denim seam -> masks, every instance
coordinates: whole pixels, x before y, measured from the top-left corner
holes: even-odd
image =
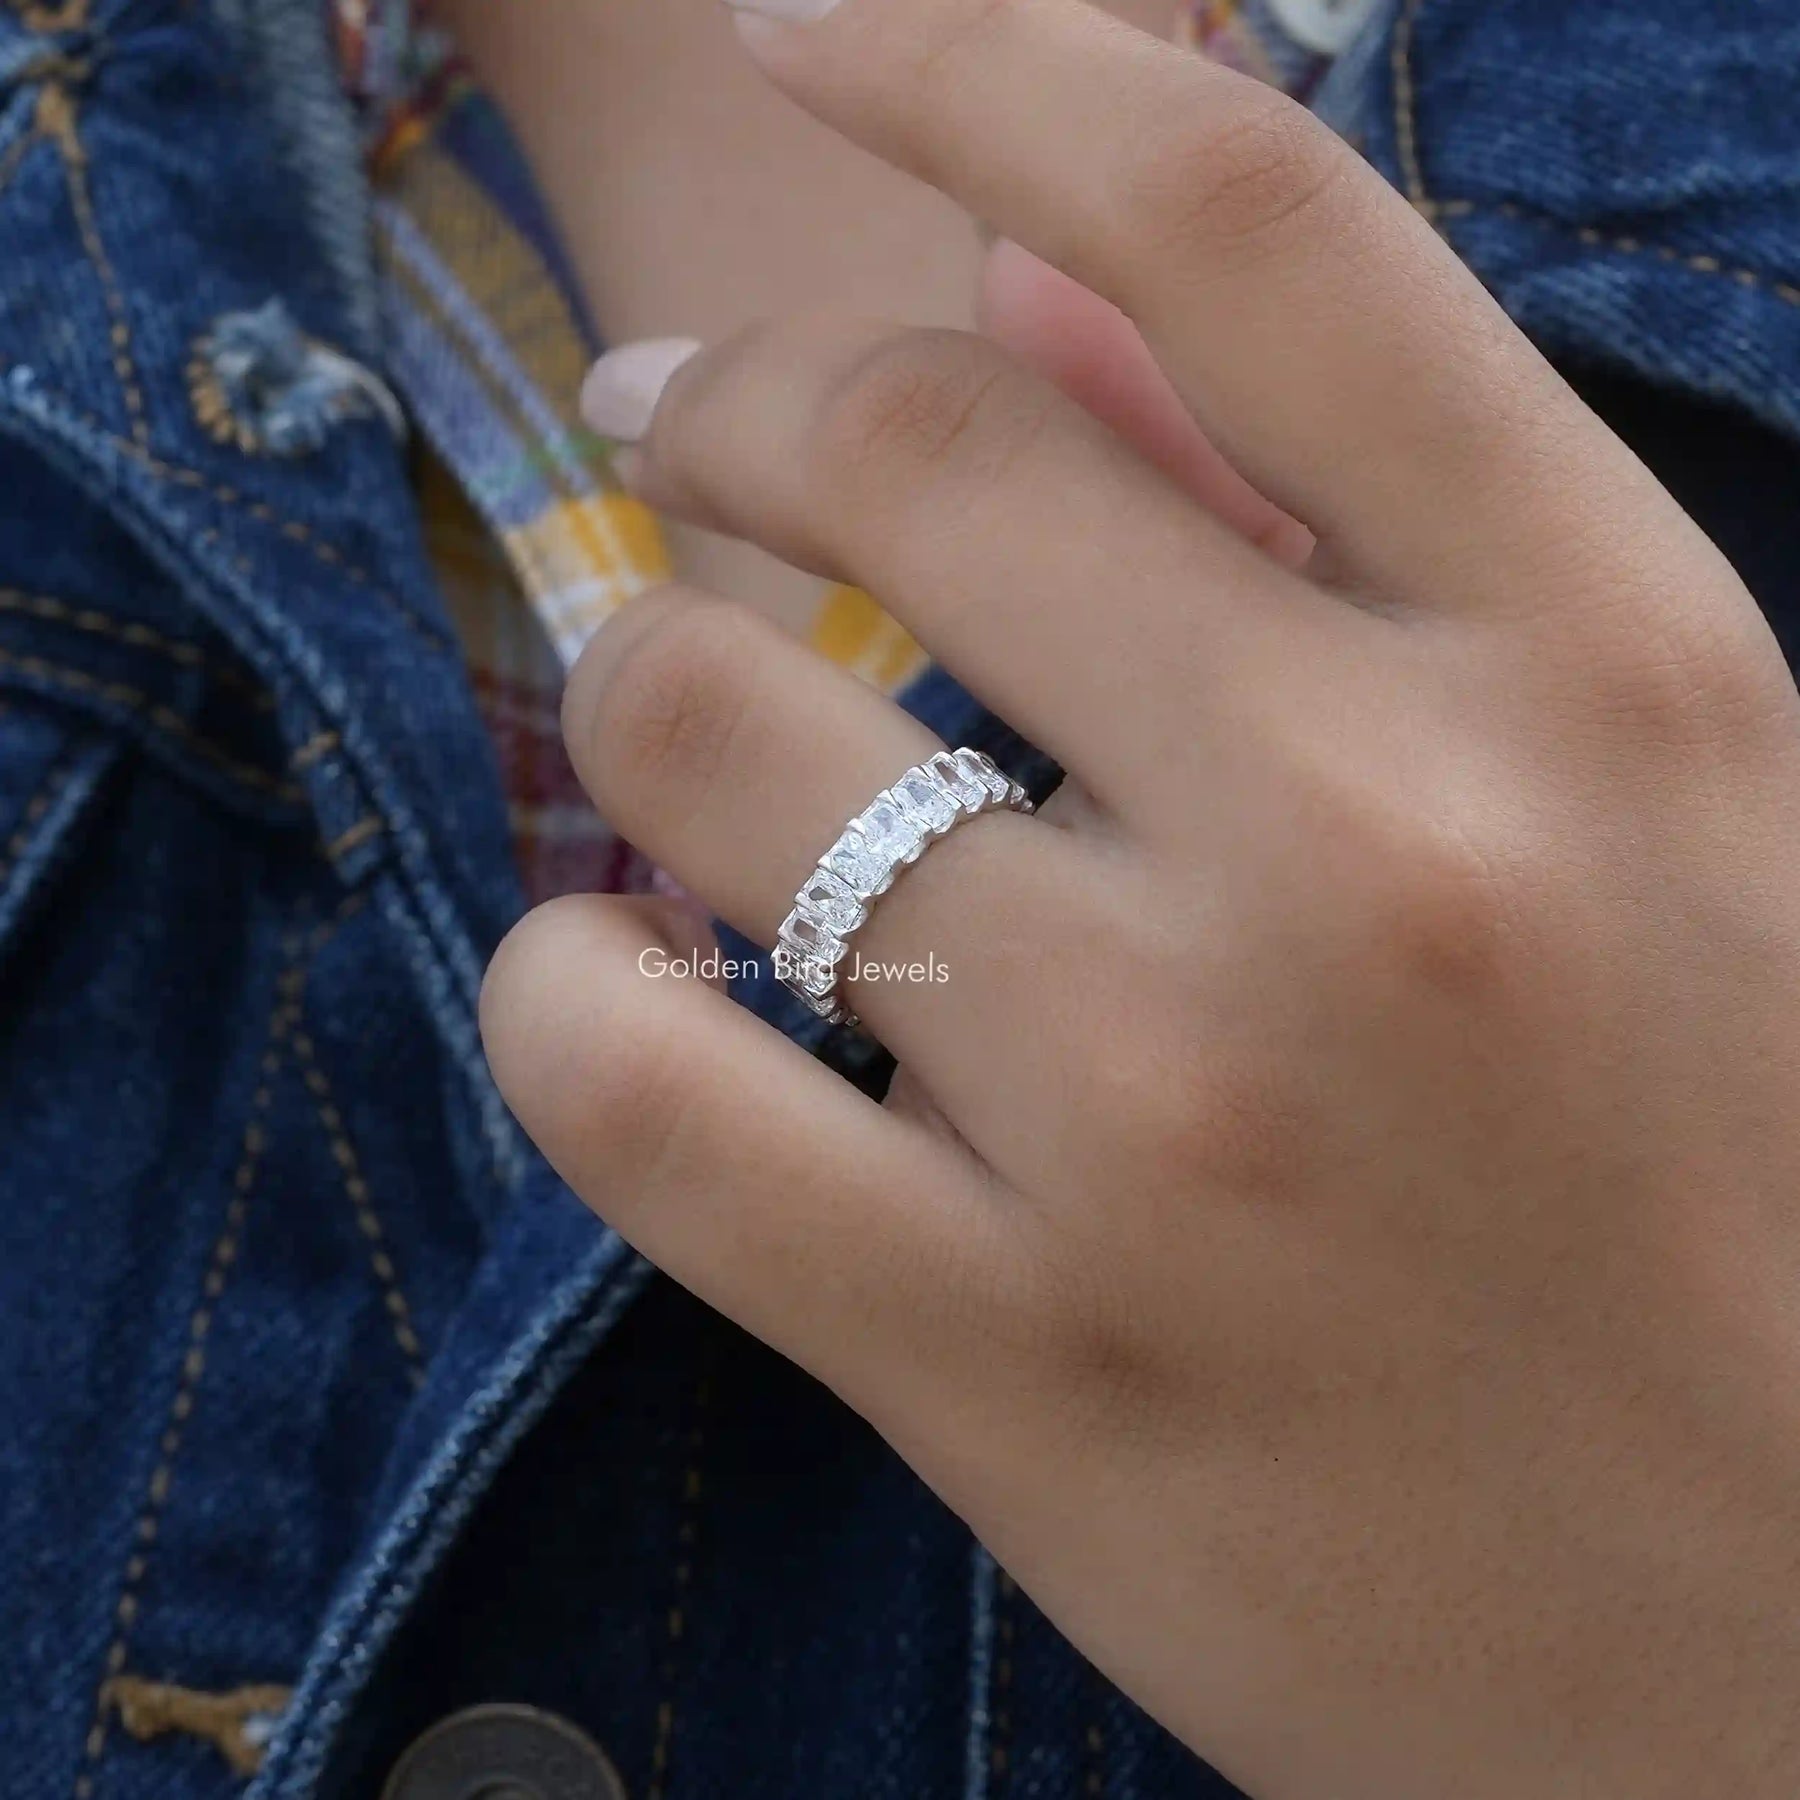
[[[102,680],[80,669],[0,648],[0,671],[12,669],[27,677],[93,696],[132,712],[149,728],[195,754],[218,773],[250,789],[296,803],[305,800],[304,789],[236,758],[196,730],[181,715],[143,691],[127,684]]]
[[[1662,263],[1695,273],[1727,280],[1742,288],[1765,292],[1786,305],[1800,307],[1800,284],[1760,271],[1727,263],[1721,258],[1703,253],[1692,253],[1627,234],[1610,234],[1589,226],[1579,226],[1513,201],[1427,200],[1418,203],[1422,212],[1434,222],[1460,220],[1484,213],[1570,235],[1587,247],[1608,249],[1623,254],[1649,256]]]
[[[314,1793],[343,1722],[420,1588],[491,1483],[498,1467],[632,1301],[653,1271],[609,1232],[541,1315],[528,1340],[513,1351],[415,1481],[397,1515],[391,1519],[350,1588],[334,1604],[270,1758],[244,1800],[303,1800]]]
[[[34,831],[49,811],[72,773],[73,760],[64,756],[53,763],[22,813],[17,824],[0,853],[0,891],[4,889],[29,849]],[[0,717],[10,709],[0,702]]]
[[[1107,1784],[1107,1742],[1104,1726],[1104,1694],[1098,1672],[1090,1669],[1090,1684],[1094,1691],[1093,1707],[1083,1736],[1082,1753],[1084,1764],[1083,1790],[1086,1800],[1104,1800]]]
[[[53,81],[45,85],[39,97],[38,130],[56,145],[64,166],[72,210],[84,251],[100,284],[110,320],[109,339],[111,358],[131,422],[131,440],[141,449],[148,447],[150,436],[144,394],[139,377],[129,310],[101,233],[93,204],[88,153],[80,135],[77,104],[64,83]]]
[[[1391,49],[1396,153],[1406,196],[1416,209],[1435,225],[1486,213],[1570,235],[1588,248],[1606,248],[1627,255],[1644,255],[1690,272],[1728,280],[1741,287],[1770,294],[1784,304],[1800,307],[1800,283],[1771,273],[1729,264],[1717,256],[1683,251],[1629,234],[1612,234],[1591,226],[1579,226],[1514,201],[1485,201],[1468,198],[1438,199],[1432,196],[1424,178],[1417,106],[1418,88],[1416,33],[1426,0],[1405,0],[1396,22]]]
[[[1017,1636],[1016,1605],[1018,1590],[1013,1578],[1001,1567],[995,1577],[995,1643],[989,1760],[993,1794],[1003,1794],[1011,1789],[1015,1660]]]
[[[382,907],[402,944],[454,1067],[468,1086],[501,1188],[516,1190],[529,1163],[522,1132],[495,1089],[479,1042],[475,1002],[482,974],[479,953],[448,898],[432,841],[411,809],[394,801],[395,776],[380,746],[369,738],[317,646],[258,591],[255,566],[213,526],[203,525],[171,502],[172,491],[137,454],[85,414],[47,392],[28,365],[0,366],[0,430],[16,430],[86,478],[103,452],[120,458],[118,503],[149,554],[180,582],[201,581],[226,603],[258,644],[245,650],[254,663],[263,653],[280,658],[309,705],[343,732],[343,776],[380,815],[369,831],[384,833],[394,846],[395,879],[382,893]]]
[[[272,1011],[225,1217],[208,1259],[201,1296],[190,1319],[187,1346],[159,1445],[160,1457],[150,1479],[134,1532],[134,1546],[127,1560],[114,1613],[114,1634],[108,1649],[73,1790],[73,1800],[91,1800],[95,1773],[108,1743],[113,1684],[124,1671],[150,1553],[157,1538],[173,1474],[205,1368],[207,1338],[236,1261],[249,1206],[268,1141],[265,1123],[298,1004],[292,978],[298,972],[302,983],[307,962],[323,942],[317,930],[309,939],[296,928],[284,935],[282,950],[283,973],[277,978]]]
[[[1416,70],[1414,52],[1417,23],[1426,0],[1405,0],[1395,24],[1390,51],[1394,100],[1396,152],[1406,197],[1417,208],[1428,214],[1431,204],[1424,180],[1418,130]]]
[[[996,1561],[980,1542],[972,1539],[970,1570],[970,1663],[968,1683],[968,1714],[964,1766],[964,1788],[962,1800],[987,1800],[990,1786],[990,1754],[994,1636]]]
[[[704,1474],[708,1418],[711,1400],[710,1375],[703,1374],[694,1389],[692,1422],[684,1438],[685,1448],[671,1603],[667,1614],[665,1652],[661,1670],[663,1697],[657,1709],[650,1778],[646,1800],[666,1800],[676,1722],[676,1697],[681,1651],[687,1632],[695,1550],[698,1542],[701,1509],[705,1493]]]
[[[443,652],[451,647],[447,638],[386,590],[368,573],[301,522],[286,516],[265,502],[252,500],[231,486],[215,483],[198,471],[166,461],[139,444],[110,431],[99,421],[89,420],[117,448],[134,457],[152,473],[172,483],[207,493],[225,508],[240,511],[309,551],[321,562],[359,586],[374,592],[432,648]]]
[[[37,390],[74,419],[163,481],[207,494],[220,505],[246,515],[311,552],[319,561],[377,596],[432,649],[445,653],[453,647],[450,639],[378,583],[374,577],[304,525],[264,502],[252,500],[231,486],[216,483],[197,470],[166,460],[141,444],[119,434],[61,394],[52,395],[40,382]],[[14,373],[22,365],[0,364],[0,377]],[[207,541],[218,541],[216,532]]]
[[[203,671],[208,679],[249,699],[258,711],[274,711],[275,701],[267,689],[242,672],[208,657],[198,644],[169,637],[151,627],[122,619],[98,609],[78,606],[54,597],[0,586],[0,612],[20,614],[159,655],[181,667]],[[297,753],[289,765],[297,770],[304,766]]]
[[[369,1265],[382,1295],[382,1301],[411,1386],[417,1390],[425,1379],[423,1352],[377,1208],[329,1080],[320,1063],[313,1038],[298,1019],[290,1041],[302,1079],[313,1099],[317,1114],[368,1250]]]

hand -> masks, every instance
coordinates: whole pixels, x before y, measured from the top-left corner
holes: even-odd
[[[595,376],[596,425],[642,437],[638,487],[654,503],[876,592],[951,669],[1072,772],[1045,815],[971,820],[904,876],[856,940],[868,960],[940,959],[948,984],[860,983],[853,1001],[904,1066],[896,1100],[878,1109],[712,990],[639,973],[656,922],[630,901],[570,900],[534,915],[501,950],[484,1004],[493,1066],[521,1119],[576,1188],[665,1269],[825,1379],[909,1457],[1081,1647],[1184,1739],[1265,1800],[1791,1796],[1800,1766],[1800,707],[1753,603],[1714,549],[1526,344],[1428,228],[1348,151],[1282,99],[1064,0],[850,0],[811,24],[743,19],[755,58],[799,102],[1121,308],[1230,464],[1319,541],[1307,567],[1263,551],[1045,379],[983,339],[822,317],[760,328],[686,360],[656,399],[672,354],[619,352]],[[601,810],[691,889],[765,944],[841,824],[935,744],[899,711],[724,598],[665,590],[609,625],[574,676],[566,709],[570,748]]]

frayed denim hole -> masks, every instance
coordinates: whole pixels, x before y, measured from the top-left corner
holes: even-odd
[[[350,420],[378,418],[399,438],[405,437],[404,414],[389,387],[363,365],[303,332],[280,299],[272,299],[259,308],[223,314],[195,346],[189,368],[189,386],[196,416],[210,436],[247,454],[294,458],[321,450],[335,427]]]

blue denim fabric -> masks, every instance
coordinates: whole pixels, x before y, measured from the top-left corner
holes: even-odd
[[[203,1800],[244,1790],[212,1745],[177,1733],[138,1743],[101,1702],[112,1674],[218,1692],[254,1682],[295,1686],[253,1800],[372,1796],[411,1734],[467,1702],[518,1699],[560,1710],[603,1741],[639,1800],[1022,1800],[1078,1794],[1192,1800],[1231,1792],[1090,1671],[871,1432],[814,1384],[655,1276],[564,1191],[504,1112],[480,1058],[473,1007],[485,956],[518,911],[502,794],[413,526],[405,456],[380,418],[349,410],[293,455],[244,448],[204,423],[192,364],[218,322],[278,302],[308,339],[355,352],[367,326],[355,254],[320,231],[357,192],[276,91],[324,96],[315,38],[276,34],[283,78],[244,48],[240,0],[227,21],[181,0],[49,1],[0,11],[0,1633],[0,1793]],[[1800,610],[1793,476],[1800,419],[1799,33],[1773,2],[1436,0],[1385,19],[1329,86],[1345,120],[1742,560],[1790,626]],[[950,739],[1003,742],[940,676],[913,701]],[[881,1068],[824,1045],[873,1084]]]

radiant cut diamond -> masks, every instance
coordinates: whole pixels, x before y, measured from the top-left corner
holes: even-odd
[[[835,981],[834,971],[830,966],[813,957],[790,961],[787,979],[809,998],[820,1000],[831,999]]]
[[[891,874],[891,860],[869,842],[857,825],[852,824],[824,858],[824,867],[843,881],[847,889],[860,900],[865,900],[880,892]]]
[[[961,810],[973,813],[987,800],[987,790],[979,778],[962,767],[957,756],[947,752],[939,752],[926,766],[933,780],[953,798]]]
[[[959,804],[923,771],[915,770],[903,777],[892,791],[896,799],[920,821],[929,833],[941,832],[951,824],[960,811]]]
[[[780,942],[794,952],[797,959],[820,962],[829,970],[847,954],[847,945],[837,937],[821,922],[797,911],[790,915],[779,932]]]
[[[956,760],[969,775],[980,784],[994,801],[1004,803],[1010,799],[1013,785],[989,758],[980,753],[965,749],[956,752]]]
[[[906,815],[889,794],[882,794],[861,816],[858,822],[868,842],[886,861],[890,867],[915,857],[924,842],[925,834]]]
[[[843,880],[828,869],[820,868],[798,895],[797,908],[815,916],[836,933],[848,933],[863,924],[866,914],[861,897]]]

